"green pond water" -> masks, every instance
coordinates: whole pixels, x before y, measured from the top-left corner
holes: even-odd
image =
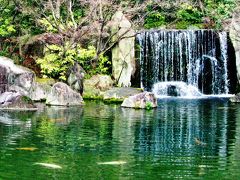
[[[159,108],[150,111],[121,108],[120,105],[110,105],[97,102],[88,102],[82,107],[63,108],[59,107],[42,107],[36,112],[10,112],[0,111],[0,180],[17,179],[122,179],[222,179],[240,179],[240,104],[232,104],[222,99],[210,99],[192,100],[166,99],[159,101]],[[40,163],[48,163],[48,166]]]

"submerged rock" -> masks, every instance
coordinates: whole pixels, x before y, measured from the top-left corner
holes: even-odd
[[[46,104],[51,105],[64,106],[81,105],[83,104],[83,100],[80,94],[71,89],[67,84],[61,82],[57,82],[59,83],[56,83],[52,86],[50,94],[48,95],[46,100]]]
[[[37,107],[34,105],[32,100],[26,96],[22,95],[18,92],[5,92],[0,95],[0,109],[6,109],[23,110],[37,110]]]
[[[123,102],[125,98],[129,98],[127,97],[132,96],[138,94],[142,92],[142,89],[133,88],[127,87],[123,87],[121,88],[114,88],[109,90],[104,93],[103,98],[106,101],[114,101]]]
[[[158,107],[157,106],[157,100],[154,94],[150,92],[142,92],[144,93],[137,94],[133,96],[129,96],[131,97],[125,99],[122,104],[121,106],[124,107],[134,108],[138,108],[145,109],[143,108],[149,109]]]

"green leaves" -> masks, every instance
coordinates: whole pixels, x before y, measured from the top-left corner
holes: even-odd
[[[203,13],[202,15],[202,13],[198,8],[194,7],[191,5],[187,3],[183,3],[180,8],[177,12],[177,18],[183,21],[187,21],[193,24],[196,23],[202,22]]]
[[[144,27],[148,29],[153,28],[159,27],[165,24],[165,18],[161,13],[157,12],[153,12],[153,13],[148,14],[145,20],[145,22]]]
[[[223,0],[215,2],[216,1],[210,0],[205,0],[204,2],[206,7],[205,11],[205,15],[208,17],[209,17],[216,23],[216,27],[214,28],[220,29],[222,26],[223,21],[231,17],[232,13],[237,6],[237,1],[235,0]]]
[[[58,78],[62,80],[66,80],[66,72],[70,66],[71,67],[74,63],[74,61],[76,61],[80,63],[84,70],[86,70],[89,76],[93,75],[98,73],[105,74],[108,72],[108,66],[105,66],[110,64],[110,62],[107,57],[106,57],[101,54],[98,57],[97,66],[93,69],[91,62],[96,56],[97,58],[96,50],[93,46],[89,46],[88,49],[81,48],[79,44],[74,48],[71,47],[69,43],[66,43],[64,47],[63,46],[55,45],[49,45],[47,48],[47,52],[46,50],[45,55],[43,58],[39,58],[38,57],[37,62],[40,66],[42,70],[42,74],[46,77],[54,78]]]
[[[168,28],[186,29],[190,27],[203,28],[212,28],[221,29],[223,24],[226,19],[231,18],[232,13],[237,6],[237,0],[212,0],[192,1],[188,0],[190,1],[178,2],[173,3],[169,1],[162,1],[162,3],[156,2],[154,1],[150,2],[145,10],[148,12],[146,17],[144,21],[144,28],[148,29],[153,28],[164,26]]]
[[[6,17],[2,16],[4,17],[0,17],[0,36],[4,37],[8,37],[15,33],[16,31],[15,27],[12,23],[12,21],[11,17]]]

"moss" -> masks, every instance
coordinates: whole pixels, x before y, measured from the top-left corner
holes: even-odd
[[[46,84],[51,85],[55,83],[55,80],[51,78],[36,78],[36,82],[40,83],[41,84]]]
[[[123,99],[111,98],[109,99],[104,99],[104,102],[107,103],[115,103],[119,104],[123,102]]]
[[[151,102],[146,102],[146,107],[145,105],[146,110],[150,110],[153,109],[153,106]]]
[[[22,96],[21,99],[22,101],[29,104],[30,102],[30,104],[33,103],[32,99],[26,96]]]
[[[103,97],[102,96],[94,95],[83,95],[83,99],[86,100],[103,100]]]

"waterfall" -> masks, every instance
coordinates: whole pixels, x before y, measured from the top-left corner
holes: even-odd
[[[197,89],[204,94],[218,95],[223,94],[229,94],[228,65],[228,54],[227,33],[211,30],[157,30],[155,31],[148,31],[142,32],[137,35],[137,40],[140,47],[140,73],[141,87],[147,90],[152,90],[154,84],[158,83],[155,87],[165,87],[164,92],[167,92],[166,88],[176,86],[179,84],[175,82],[184,82],[188,85]],[[166,83],[161,85],[160,86],[159,83]],[[173,84],[165,82],[173,82]],[[169,86],[165,85],[169,84]]]

